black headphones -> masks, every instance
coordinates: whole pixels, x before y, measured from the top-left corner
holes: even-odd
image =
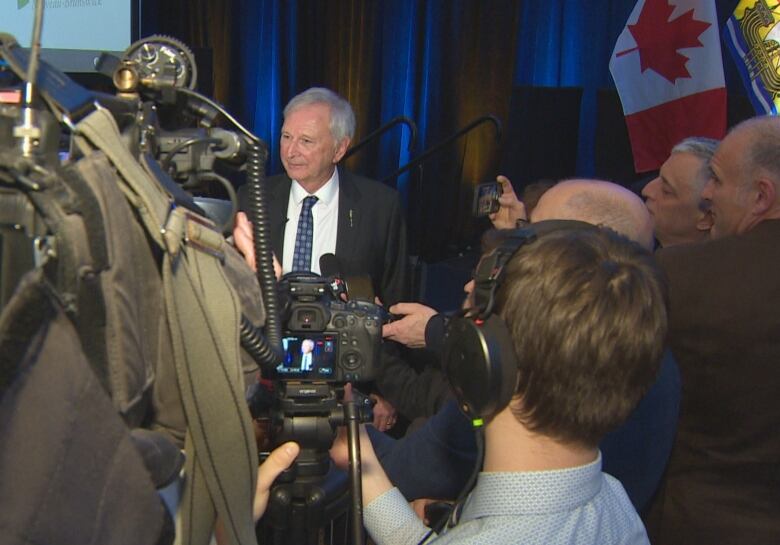
[[[550,220],[536,223],[525,228],[508,231],[500,245],[482,258],[475,273],[474,306],[462,316],[454,317],[449,321],[443,347],[443,368],[462,411],[473,420],[486,419],[496,414],[508,405],[515,391],[517,382],[518,358],[508,329],[503,319],[494,312],[496,294],[503,282],[505,266],[519,249],[547,233],[563,229],[595,229],[594,225],[576,220]]]

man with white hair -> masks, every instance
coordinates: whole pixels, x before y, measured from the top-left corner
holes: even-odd
[[[355,115],[349,103],[334,92],[324,88],[310,88],[291,99],[285,108],[280,141],[280,155],[286,173],[266,179],[271,246],[281,264],[283,273],[298,271],[321,273],[319,259],[324,254],[335,254],[340,270],[326,273],[338,272],[346,276],[369,276],[375,293],[384,302],[391,304],[405,297],[407,281],[407,253],[405,223],[399,195],[394,189],[375,181],[354,174],[337,166],[351,143],[355,129]],[[236,244],[252,266],[254,262],[251,226],[243,212],[238,214],[234,235]],[[248,210],[247,191],[245,186],[238,191],[241,210]]]

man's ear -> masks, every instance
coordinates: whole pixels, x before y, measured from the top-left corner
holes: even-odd
[[[754,188],[755,192],[752,203],[752,213],[756,216],[762,216],[776,205],[777,191],[774,182],[770,179],[765,177],[761,177],[756,180]]]
[[[340,161],[346,152],[349,147],[351,140],[349,137],[345,137],[340,141],[336,147],[336,149],[333,160],[333,163],[336,164]]]

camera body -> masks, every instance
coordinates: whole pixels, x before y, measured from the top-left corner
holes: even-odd
[[[300,274],[293,273],[280,283],[282,295],[288,297],[283,319],[284,328],[282,340],[284,351],[284,360],[276,368],[274,378],[281,380],[312,381],[322,381],[333,383],[369,381],[374,379],[379,363],[379,354],[382,337],[381,330],[387,313],[378,305],[362,300],[344,301],[340,299],[339,280],[333,281],[310,273]]]

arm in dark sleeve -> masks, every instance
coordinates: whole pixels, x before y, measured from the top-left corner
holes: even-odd
[[[469,421],[459,410],[456,401],[452,400],[447,402],[437,414],[432,417],[420,428],[402,439],[394,440],[370,426],[366,427],[381,464],[391,481],[409,501],[419,498],[455,499],[465,485],[476,463],[476,444],[473,430]]]
[[[431,417],[449,396],[450,392],[449,385],[438,363],[438,356],[426,350],[420,349],[403,349],[395,342],[384,342],[380,355],[380,366],[375,381],[376,387],[380,394],[392,404],[398,412],[410,420],[420,417]],[[422,371],[418,372],[411,363],[412,355],[418,364],[423,359]]]
[[[425,335],[426,348],[434,353],[439,357],[441,357],[443,350],[444,339],[447,325],[449,321],[449,316],[440,313],[431,317],[426,324]]]

